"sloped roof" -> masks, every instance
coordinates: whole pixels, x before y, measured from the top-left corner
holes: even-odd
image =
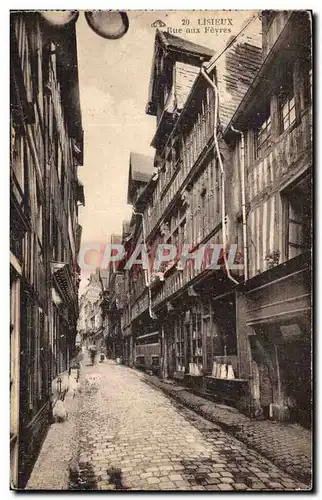
[[[161,56],[158,52],[158,48],[161,44],[164,50],[162,57],[167,58],[168,55],[172,55],[173,63],[177,61],[199,67],[201,66],[202,61],[208,61],[215,55],[214,51],[204,46],[195,43],[188,40],[171,34],[165,31],[156,30],[154,50],[149,86],[148,101],[146,108],[146,113],[152,115],[156,115],[156,103],[159,90],[158,87],[160,84],[157,74],[157,61]]]
[[[122,237],[121,236],[116,234],[112,234],[111,237],[111,244],[120,244],[122,239]]]
[[[166,47],[170,49],[175,50],[182,52],[187,52],[192,54],[210,57],[214,56],[214,51],[209,48],[179,37],[169,33],[170,32],[156,30]]]
[[[122,241],[126,235],[127,236],[130,232],[130,221],[126,220],[125,219],[122,223]]]
[[[132,181],[148,182],[155,171],[153,164],[153,158],[142,154],[131,152],[130,155],[130,170]]]
[[[240,43],[236,42],[232,47],[228,49],[222,57],[218,60],[216,65],[217,83],[219,92],[220,106],[219,110],[220,122],[224,129],[225,129],[235,113],[237,109],[247,92],[261,66],[262,58],[262,51],[260,47],[247,43],[242,42]]]
[[[153,158],[139,153],[131,152],[130,155],[128,182],[127,203],[132,204],[134,188],[134,183],[139,182],[147,185],[155,171]]]
[[[108,290],[108,283],[109,279],[110,271],[109,269],[105,269],[101,268],[100,271],[100,276],[102,284],[103,290],[106,291]]]
[[[213,72],[216,68],[216,74],[217,86],[219,93],[219,118],[220,124],[224,130],[230,121],[251,85],[261,65],[262,57],[261,43],[262,39],[261,30],[261,22],[258,18],[254,18],[252,25],[249,25],[245,31],[243,41],[239,39],[233,38],[228,42],[225,50],[220,54],[212,59],[206,67],[207,72],[213,79]],[[180,127],[183,122],[187,117],[188,110],[193,108],[193,102],[198,91],[202,89],[205,84],[204,76],[198,74],[193,85],[178,119],[175,124],[175,128]]]

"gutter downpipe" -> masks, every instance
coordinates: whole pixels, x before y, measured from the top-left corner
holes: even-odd
[[[242,208],[243,234],[243,239],[244,261],[244,281],[246,282],[248,279],[248,251],[247,232],[246,209],[246,205],[245,182],[245,148],[244,135],[242,131],[238,130],[231,126],[231,130],[237,134],[241,135],[241,186]]]
[[[147,269],[144,269],[145,279],[145,283],[148,288],[149,313],[150,317],[153,319],[157,319],[155,314],[153,313],[152,308],[152,301],[150,285],[150,277],[149,262],[147,262]],[[135,215],[139,215],[141,217],[142,221],[142,231],[144,248],[147,256],[148,256],[146,241],[146,233],[145,222],[143,213],[139,212],[138,212],[133,208],[132,210]]]
[[[218,89],[215,83],[211,79],[207,73],[203,65],[200,72],[201,74],[212,88],[214,92],[215,98],[214,126],[214,140],[216,152],[221,172],[221,196],[222,229],[223,233],[223,254],[225,267],[228,277],[234,284],[238,285],[240,283],[232,277],[229,269],[227,259],[226,252],[227,240],[225,220],[225,215],[226,211],[225,206],[225,173],[219,147],[217,136],[217,124],[219,101]]]

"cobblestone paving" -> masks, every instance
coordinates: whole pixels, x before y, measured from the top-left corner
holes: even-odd
[[[83,394],[79,416],[79,464],[78,477],[70,482],[70,489],[101,490],[207,490],[215,491],[272,490],[278,491],[285,490],[307,489],[309,487],[296,481],[257,453],[194,412],[175,404],[159,391],[147,385],[132,371],[109,361],[92,367],[84,366],[84,378],[99,372],[101,379],[99,387],[86,387]]]
[[[269,420],[259,421],[252,420],[234,408],[208,401],[201,397],[195,395],[172,381],[167,383],[154,376],[141,372],[134,372],[144,380],[163,391],[187,407],[194,410],[212,422],[219,425],[224,430],[258,452],[294,478],[307,484],[311,484],[312,459],[312,434],[310,430],[304,428],[297,424],[273,422]]]

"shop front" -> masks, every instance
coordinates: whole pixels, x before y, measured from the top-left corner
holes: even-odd
[[[312,353],[311,294],[311,272],[310,259],[307,254],[303,254],[256,277],[248,283],[245,292],[246,305],[245,309],[246,329],[248,334],[250,350],[250,365],[249,369],[254,406],[260,408],[264,417],[279,420],[290,420],[298,422],[308,427],[311,425],[312,398],[311,375]],[[244,349],[241,354],[245,357],[247,353]]]
[[[183,292],[179,297],[167,304],[159,315],[163,318],[162,329],[165,340],[165,347],[162,351],[162,356],[166,363],[167,368],[166,375],[188,387],[193,391],[215,400],[237,406],[248,397],[248,379],[240,379],[237,347],[236,326],[236,311],[235,294],[227,284],[216,284],[203,282],[199,286],[191,287]],[[223,292],[219,294],[219,288]]]
[[[133,320],[131,326],[133,334],[132,341],[133,363],[136,368],[142,369],[156,374],[160,374],[161,350],[161,342],[158,322],[150,317],[148,309],[146,310]]]

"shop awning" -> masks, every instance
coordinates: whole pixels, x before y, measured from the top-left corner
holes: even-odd
[[[76,289],[73,282],[69,264],[64,263],[60,262],[51,262],[51,270],[53,278],[54,285],[63,301],[74,309],[75,315],[77,312],[77,294]]]

